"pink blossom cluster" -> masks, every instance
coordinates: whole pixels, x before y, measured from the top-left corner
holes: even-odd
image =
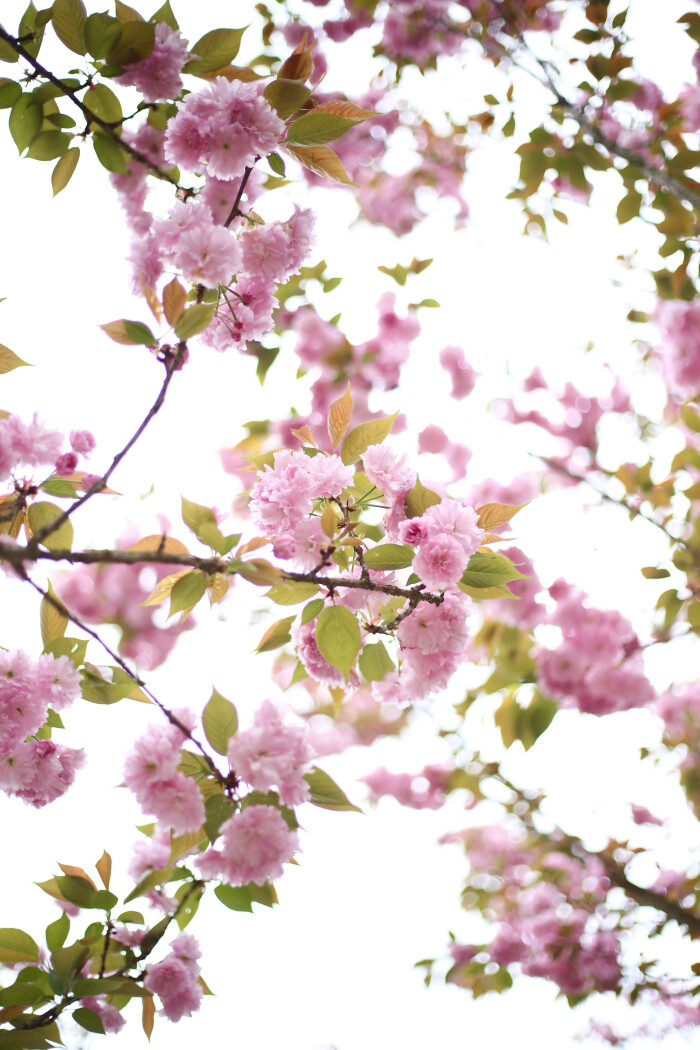
[[[179,104],[178,113],[169,122],[166,133],[165,152],[167,160],[190,171],[204,172],[219,179],[230,180],[242,177],[247,166],[253,168],[258,159],[276,150],[285,133],[285,125],[262,95],[262,87],[256,83],[245,83],[239,80],[229,81],[223,76],[216,78],[202,90],[190,94]]]
[[[282,804],[294,807],[310,798],[309,788],[304,776],[316,754],[308,741],[308,728],[304,725],[294,725],[283,720],[283,711],[266,699],[255,713],[250,729],[238,731],[232,738],[228,750],[228,758],[232,771],[258,791],[265,792],[275,788]]]
[[[93,624],[111,623],[119,626],[122,632],[119,650],[122,655],[134,660],[142,668],[150,670],[162,664],[172,650],[182,632],[193,628],[191,616],[183,623],[178,622],[162,628],[154,622],[155,608],[151,606],[143,607],[142,603],[148,598],[159,579],[181,567],[157,565],[144,571],[141,566],[113,564],[108,565],[83,565],[63,574],[55,583],[57,593],[62,601],[84,621]],[[122,536],[116,549],[127,549],[138,537],[134,534]]]
[[[598,398],[583,394],[570,382],[566,384],[562,393],[554,395],[554,403],[546,397],[547,412],[536,409],[525,411],[519,410],[512,399],[498,402],[502,417],[512,424],[531,423],[567,442],[572,449],[585,449],[594,455],[598,447],[597,426],[606,413],[626,413],[631,407],[629,396],[623,389],[618,378],[614,377],[612,388],[607,396]],[[526,393],[540,390],[552,394],[538,366],[524,381],[522,390]]]
[[[423,453],[429,453],[443,456],[452,470],[452,482],[462,480],[466,474],[467,466],[472,456],[472,450],[466,445],[451,441],[446,433],[438,426],[430,423],[418,436],[418,452]]]
[[[382,40],[380,45],[382,52],[399,65],[409,62],[422,69],[434,66],[438,56],[456,54],[464,44],[464,33],[454,24],[450,14],[451,4],[446,0],[429,0],[421,4],[404,1],[390,8],[384,19]]]
[[[91,1010],[97,1015],[102,1023],[104,1030],[106,1034],[119,1032],[125,1023],[125,1021],[120,1012],[116,1007],[107,1001],[105,995],[100,996],[89,996],[81,998],[81,1006]]]
[[[467,361],[463,350],[459,347],[449,345],[442,349],[439,354],[440,363],[447,372],[452,382],[452,397],[460,401],[470,394],[474,388],[476,382],[477,374],[473,368]]]
[[[392,773],[384,767],[380,767],[361,779],[369,786],[371,802],[376,802],[383,796],[390,795],[403,805],[414,809],[438,809],[444,804],[453,767],[448,763],[428,765],[416,774],[404,773]]]
[[[557,0],[510,0],[506,3],[497,3],[492,0],[458,0],[476,19],[487,24],[492,21],[499,21],[499,31],[507,33],[527,31],[541,31],[552,32],[557,29],[562,19],[562,14],[555,8],[560,5]],[[550,9],[554,6],[555,10]]]
[[[564,641],[555,649],[541,649],[537,657],[538,682],[545,693],[585,712],[602,715],[651,704],[655,697],[654,689],[644,673],[639,641],[628,620],[616,611],[591,608],[585,604],[585,594],[560,578],[550,587],[549,594],[558,603],[549,621],[561,629]]]
[[[478,524],[477,512],[461,500],[445,499],[436,505],[429,507],[422,516],[404,520],[398,527],[399,536],[403,543],[418,547],[418,552],[413,560],[413,568],[429,590],[436,591],[455,588],[467,566],[470,556],[476,552],[483,541],[484,531]]]
[[[61,453],[65,437],[58,431],[49,429],[38,421],[38,417],[35,412],[31,423],[25,423],[16,415],[10,415],[5,419],[0,420],[0,480],[5,480],[22,465],[29,467],[53,466],[58,475],[67,476],[74,472],[78,464],[80,454],[88,455],[95,446],[94,437],[87,431],[72,431],[70,436],[71,444],[71,452]]]
[[[266,466],[250,493],[250,511],[253,522],[268,536],[277,537],[290,533],[294,536],[296,529],[310,513],[316,499],[337,497],[343,489],[353,482],[353,469],[344,465],[337,455],[308,457],[304,452],[282,450],[274,454],[273,467]]]
[[[0,788],[8,794],[13,795],[38,808],[61,796],[72,785],[76,772],[84,763],[83,752],[56,743],[50,739],[33,739],[45,723],[49,708],[59,712],[69,706],[80,694],[80,675],[68,657],[45,654],[34,662],[21,650],[0,652]]]
[[[494,888],[490,891],[489,910],[499,923],[494,939],[486,945],[456,945],[450,950],[456,964],[448,979],[461,984],[460,966],[473,960],[496,963],[500,968],[518,964],[523,974],[542,977],[555,982],[565,994],[577,996],[617,989],[620,981],[620,946],[617,932],[607,927],[605,902],[610,885],[601,860],[591,854],[581,858],[555,850],[547,843],[532,846],[521,836],[499,826],[487,826],[445,836],[441,841],[462,841],[472,872],[468,884],[482,888],[481,873],[488,873]]]
[[[186,736],[177,725],[169,723],[152,725],[136,742],[132,751],[127,757],[124,769],[124,779],[127,787],[133,792],[144,811],[154,814],[159,822],[173,830],[176,835],[197,831],[203,825],[205,818],[204,802],[196,782],[178,770],[182,758],[181,748]],[[189,730],[195,721],[190,711],[180,709],[173,713]]]
[[[238,811],[220,826],[220,835],[215,845],[199,856],[196,862],[204,879],[220,878],[230,885],[241,886],[252,882],[261,885],[282,875],[284,865],[298,848],[298,837],[295,831],[291,831],[279,810],[271,805],[258,805],[252,804]]]
[[[133,63],[124,64],[124,73],[114,80],[123,86],[133,86],[140,92],[144,100],[151,103],[176,99],[182,91],[181,73],[184,65],[191,57],[187,49],[187,43],[178,31],[173,29],[164,22],[159,22],[155,28],[155,42],[152,52],[145,58]],[[85,101],[90,104],[89,90]]]
[[[471,601],[467,596],[458,591],[445,593],[441,605],[421,602],[411,614],[401,622],[397,634],[401,652],[401,665],[396,696],[387,691],[387,698],[408,701],[425,698],[431,694],[446,687],[453,674],[466,658],[469,636],[467,620],[471,607]]]
[[[659,327],[661,338],[661,345],[659,349],[665,379],[671,392],[685,400],[700,392],[700,301],[671,300],[658,302],[654,315],[654,319]]]
[[[161,998],[162,1012],[169,1020],[176,1022],[186,1016],[190,1016],[198,1010],[204,993],[199,979],[200,969],[198,961],[201,954],[198,942],[191,934],[181,932],[171,943],[171,952],[160,962],[147,965],[145,970],[144,987]]]

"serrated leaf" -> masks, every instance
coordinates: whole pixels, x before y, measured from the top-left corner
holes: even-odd
[[[345,606],[335,605],[324,609],[317,619],[315,632],[316,642],[321,654],[327,662],[341,671],[347,680],[352,666],[362,645],[361,632],[355,616]]]
[[[43,597],[40,606],[40,628],[43,645],[45,649],[53,640],[64,637],[69,621],[68,615],[59,611],[47,597]],[[49,582],[47,593],[57,601],[54,591]],[[60,601],[58,605],[62,607]]]
[[[309,786],[311,795],[310,800],[313,804],[321,808],[332,810],[362,812],[360,808],[351,803],[345,794],[326,772],[314,766],[310,772],[305,774],[304,778]]]
[[[80,156],[80,149],[73,147],[65,152],[59,159],[53,170],[51,178],[52,188],[54,197],[66,187],[76,169]]]
[[[42,131],[33,138],[26,155],[30,159],[42,161],[50,161],[60,157],[66,153],[74,136],[60,131],[47,130]]]
[[[28,363],[19,358],[16,354],[7,347],[0,343],[0,374],[5,374],[19,367],[28,366]]]
[[[55,951],[63,946],[70,930],[70,921],[66,913],[62,912],[59,918],[49,925],[46,929],[46,943],[50,951]]]
[[[84,26],[84,33],[86,46],[88,53],[97,59],[103,59],[116,48],[121,37],[122,27],[119,20],[103,12],[92,14],[88,16]]]
[[[213,548],[218,553],[222,553],[225,545],[225,538],[218,527],[216,516],[213,510],[207,507],[196,504],[182,497],[181,501],[183,521],[197,537],[200,541]]]
[[[36,961],[39,956],[38,946],[31,936],[21,929],[11,928],[0,928],[0,963],[15,963]]]
[[[183,72],[201,76],[209,72],[220,69],[230,64],[238,53],[242,37],[247,27],[239,29],[222,28],[212,30],[200,38],[191,48],[191,53],[194,57],[189,60],[183,68]]]
[[[277,79],[267,84],[262,94],[269,104],[277,113],[281,119],[286,120],[300,110],[311,94],[311,90],[305,86],[301,80],[285,79]],[[280,175],[284,176],[284,165],[281,161],[281,171],[270,161],[271,167]]]
[[[153,50],[155,42],[155,25],[149,22],[133,20],[123,22],[118,43],[107,55],[107,63],[111,66],[125,66],[142,60],[148,57]]]
[[[380,641],[372,644],[366,644],[360,654],[358,664],[363,677],[369,682],[382,680],[386,674],[395,670],[395,666],[382,641]]]
[[[284,581],[273,586],[265,595],[278,605],[286,606],[294,605],[307,600],[315,595],[319,589],[317,584],[298,581]]]
[[[406,496],[404,502],[407,518],[421,517],[429,507],[441,503],[441,497],[436,493],[422,485],[418,477],[416,483]]]
[[[157,345],[158,341],[146,325],[136,321],[120,320],[99,326],[114,342],[123,345],[144,345],[153,346]]]
[[[212,748],[220,755],[226,755],[230,738],[236,733],[238,726],[238,715],[234,704],[225,698],[214,689],[210,699],[204,709],[202,717],[202,723],[205,735]]]
[[[23,94],[12,107],[8,124],[10,132],[20,154],[28,147],[41,128],[43,120],[43,113],[41,107],[37,105],[30,94]]]
[[[352,186],[356,185],[349,177],[339,157],[326,145],[314,146],[300,146],[284,144],[287,151],[304,167],[318,175],[329,180]]]
[[[169,617],[179,612],[184,612],[186,616],[205,594],[207,586],[207,576],[199,570],[194,569],[181,577],[174,583],[170,593]]]
[[[108,86],[102,83],[97,83],[86,92],[84,100],[90,111],[102,120],[108,123],[114,123],[121,122],[123,115],[122,108],[118,98]]]
[[[493,588],[500,588],[512,581],[526,578],[507,557],[501,554],[493,553],[477,552],[471,556],[466,569],[463,574],[459,583],[460,589],[471,588],[466,593]],[[483,598],[487,595],[478,595]]]
[[[389,570],[405,568],[411,565],[415,552],[414,548],[408,545],[389,543],[376,546],[365,552],[364,561],[368,568],[375,570]]]
[[[86,19],[86,10],[82,0],[54,0],[52,7],[52,22],[54,30],[61,41],[68,49],[81,56],[86,55],[86,46],[84,30]]]
[[[265,632],[257,646],[255,651],[259,653],[271,651],[280,647],[291,640],[291,636],[290,627],[296,618],[296,614],[277,621],[268,628]]]
[[[343,463],[347,465],[354,464],[372,444],[380,444],[384,441],[390,432],[394,421],[399,412],[391,416],[381,417],[377,419],[368,421],[353,428],[342,443],[340,455]]]
[[[286,142],[287,146],[304,147],[313,147],[323,145],[342,137],[357,121],[316,109],[308,113],[305,113],[290,124],[287,130]]]
[[[169,324],[173,326],[179,321],[184,312],[187,292],[175,276],[164,288],[162,300],[164,313]]]
[[[522,509],[528,505],[528,502],[518,505],[513,505],[497,503],[488,503],[476,508],[477,517],[477,524],[486,531],[496,528],[508,522]]]
[[[108,171],[119,174],[127,174],[127,160],[125,152],[116,140],[108,135],[96,131],[92,136],[93,149],[101,165]]]
[[[35,534],[47,527],[63,513],[60,508],[50,502],[35,502],[27,508],[27,520],[32,533]],[[66,520],[53,531],[48,533],[40,543],[49,550],[71,550],[73,538],[73,527],[70,520]]]
[[[202,303],[197,303],[186,309],[174,327],[176,333],[180,340],[184,341],[191,337],[204,331],[212,321],[215,311],[215,306]]]
[[[334,450],[344,437],[349,425],[354,404],[350,391],[350,382],[348,381],[347,388],[344,394],[330,405],[328,415],[327,426],[332,446]]]

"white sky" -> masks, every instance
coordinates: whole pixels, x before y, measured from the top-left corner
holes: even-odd
[[[522,981],[510,995],[472,1002],[463,992],[437,983],[426,992],[412,962],[442,952],[448,928],[466,937],[470,919],[457,905],[463,866],[458,849],[433,846],[438,834],[463,825],[459,798],[437,813],[404,811],[390,800],[367,816],[303,810],[303,854],[279,883],[280,907],[251,916],[228,912],[211,896],[190,929],[203,943],[205,977],[216,994],[195,1018],[173,1025],[157,1019],[153,1050],[179,1050],[196,1041],[244,1050],[367,1050],[522,1046],[548,1050],[570,1047],[582,1024],[542,981]],[[494,145],[472,160],[466,192],[473,213],[468,229],[454,234],[440,211],[403,244],[361,224],[344,236],[353,213],[351,198],[337,189],[313,196],[321,216],[318,253],[345,282],[329,299],[326,317],[343,308],[353,338],[373,335],[377,295],[394,289],[401,303],[435,296],[444,308],[421,313],[424,329],[401,390],[375,402],[376,409],[405,409],[416,431],[433,421],[476,450],[470,480],[492,473],[502,480],[530,467],[525,431],[504,431],[483,414],[486,401],[511,389],[506,370],[521,378],[538,362],[553,381],[578,380],[595,394],[606,359],[628,374],[636,361],[631,342],[639,333],[623,321],[629,306],[643,307],[642,295],[611,287],[615,255],[643,245],[646,230],[615,227],[608,190],[600,188],[591,211],[572,207],[570,227],[552,229],[552,245],[520,238],[517,204],[502,199],[514,177],[511,147]],[[51,426],[92,429],[98,441],[92,469],[101,470],[143,417],[161,381],[161,367],[140,347],[118,347],[96,326],[123,316],[149,320],[145,307],[128,296],[127,237],[115,197],[88,147],[69,188],[52,202],[49,165],[19,161],[5,132],[0,197],[3,202],[0,340],[36,366],[2,377],[1,407],[26,415],[35,410]],[[177,523],[179,496],[226,508],[236,485],[219,471],[217,450],[241,439],[240,423],[285,411],[296,366],[291,360],[278,363],[261,390],[248,360],[195,348],[183,378],[176,377],[165,410],[113,480],[124,497],[97,501],[76,519],[76,545],[109,545],[131,519],[153,532],[161,508]],[[152,714],[126,701],[109,708],[81,704],[67,719],[67,742],[87,747],[91,764],[66,798],[37,813],[14,800],[0,799],[6,853],[0,925],[27,925],[38,940],[56,908],[29,882],[50,877],[57,861],[89,867],[106,847],[120,875],[115,890],[126,894],[132,826],[144,819],[125,791],[117,790],[124,754]],[[625,827],[623,801],[631,797],[668,813],[678,801],[672,788],[642,782],[635,758],[639,746],[653,743],[659,733],[651,716],[639,713],[606,721],[565,715],[526,759],[511,758],[512,774],[556,787],[554,808],[570,830],[587,830],[593,813],[615,828]],[[553,494],[527,509],[515,530],[546,583],[564,572],[604,606],[619,601],[641,627],[666,581],[644,581],[638,567],[665,557],[665,547],[652,528],[608,509],[581,517],[569,494]],[[183,636],[167,665],[148,677],[154,691],[170,705],[204,706],[212,684],[236,702],[244,721],[265,696],[279,697],[264,673],[270,658],[250,653],[264,627],[248,628],[249,604],[263,609],[258,593],[240,582],[223,608],[196,610],[200,629]],[[406,771],[446,757],[422,713],[406,742],[391,741],[321,763],[357,802],[365,796],[353,779],[382,764]],[[37,602],[20,585],[3,581],[0,643],[40,651]],[[453,403],[436,355],[445,343],[459,343],[484,378],[471,399]],[[245,24],[249,17],[224,2],[173,5],[191,41],[215,25]],[[452,66],[435,87],[435,97],[478,98],[491,88],[477,67],[458,73]],[[374,268],[415,256],[437,261],[403,292]],[[654,3],[632,4],[649,47],[659,40]],[[138,1018],[127,1011],[129,1022],[113,1047],[142,1045]],[[5,0],[1,17],[12,28],[25,5]],[[652,651],[660,684],[667,678],[665,653]],[[446,694],[445,705],[461,697],[459,683]],[[597,349],[583,362],[581,351],[591,339]],[[643,395],[653,404],[657,393],[646,384]],[[663,1045],[688,1045],[680,1036]]]

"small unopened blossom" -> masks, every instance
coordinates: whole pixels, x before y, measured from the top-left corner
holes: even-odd
[[[69,436],[71,447],[75,453],[86,456],[96,448],[96,442],[92,433],[86,430],[72,430]]]

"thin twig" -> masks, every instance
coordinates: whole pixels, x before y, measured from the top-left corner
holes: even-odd
[[[90,487],[86,493],[58,516],[34,534],[27,548],[30,558],[39,544],[63,525],[71,517],[73,513],[93,496],[104,489],[112,473],[140,437],[162,406],[174,373],[181,367],[187,351],[186,342],[179,342],[172,356],[165,360],[166,376],[156,399],[138,428],[123,448],[114,457],[108,469],[94,485]]]
[[[240,209],[240,203],[248,181],[253,170],[253,166],[246,166],[233,204],[230,212],[226,220],[223,225],[228,228],[236,216],[243,216],[244,214]]]
[[[122,148],[136,160],[147,167],[161,178],[181,190],[183,189],[174,177],[167,171],[156,164],[140,151],[124,141],[115,128],[113,124],[99,117],[69,88],[62,81],[46,68],[22,46],[20,40],[9,33],[0,24],[0,39],[4,41],[23,58],[30,63],[35,72],[59,88],[63,94],[68,98],[81,110],[89,124],[94,124],[98,126]]]

